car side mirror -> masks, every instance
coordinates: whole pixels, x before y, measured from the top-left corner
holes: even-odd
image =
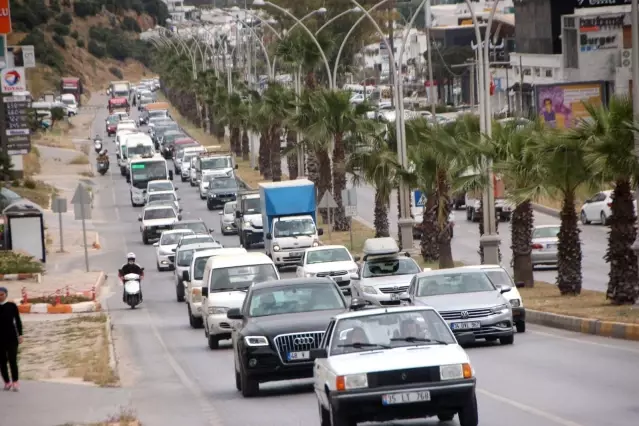
[[[201,290],[201,295],[204,297],[208,297],[209,293],[209,290],[207,286],[203,286]]]
[[[243,316],[239,308],[232,308],[227,311],[227,318],[230,319],[235,320],[239,320],[243,319]]]
[[[171,252],[175,253],[177,250],[176,248],[172,249],[171,248]]]
[[[158,247],[159,246],[159,242],[157,242],[153,243],[154,248],[155,247]]]
[[[267,240],[272,240],[273,238],[272,234],[271,233],[267,233],[265,237],[266,237]]]
[[[512,288],[510,286],[504,285],[505,286],[500,286],[499,289],[500,293],[503,294],[508,292],[511,291]]]
[[[129,175],[127,175],[126,178],[126,182],[129,183],[131,182],[131,179]]]
[[[140,216],[138,216],[138,221],[141,222],[142,222],[142,217]]]
[[[178,187],[174,187],[174,191],[176,191],[180,189]],[[178,199],[179,201],[179,198]]]
[[[318,228],[320,229],[317,229],[317,232],[318,236],[322,236],[324,233],[323,229],[322,228]]]
[[[210,228],[209,231],[209,233],[214,233],[214,229],[212,228]]]
[[[239,165],[237,164],[235,164],[234,169],[238,169],[239,167]]]
[[[319,359],[323,359],[327,358],[327,350],[324,348],[318,348],[316,349],[311,349],[309,354],[311,360]]]
[[[188,282],[189,280],[190,282],[189,271],[183,271],[182,274],[182,281]],[[208,288],[207,289],[208,291]]]
[[[361,257],[359,256],[354,256],[354,258],[353,258],[355,262],[359,262],[361,259]]]
[[[221,217],[223,215],[223,211],[220,211],[219,214]]]
[[[177,216],[178,221],[182,220],[182,216],[183,215],[179,214]]]
[[[239,219],[243,216],[241,216],[241,212],[237,211],[235,212],[235,216],[238,220]]]
[[[463,346],[471,344],[475,342],[475,334],[472,332],[465,332],[461,333],[455,334],[456,339],[459,345]]]
[[[365,299],[357,298],[352,298],[350,304],[349,309],[352,310],[358,310],[363,308],[369,305],[369,304]]]
[[[179,197],[178,196],[177,201],[181,201],[181,197]]]
[[[358,273],[352,273],[354,274],[350,274],[350,280],[359,280],[360,278]]]
[[[412,302],[412,298],[410,294],[408,292],[404,292],[400,294],[399,293],[399,297],[400,301],[408,302]]]
[[[524,288],[525,286],[525,282],[521,281],[515,284],[516,288]]]

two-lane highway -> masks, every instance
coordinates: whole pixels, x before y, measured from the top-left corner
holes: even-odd
[[[121,302],[122,288],[112,279],[108,280],[114,293],[108,301],[123,383],[130,391],[131,403],[144,425],[159,426],[185,424],[199,426],[319,426],[316,400],[308,380],[265,384],[259,397],[244,399],[235,389],[232,354],[227,343],[215,351],[209,350],[202,329],[190,329],[185,304],[176,302],[173,272],[156,272],[154,247],[142,245],[137,218],[142,209],[130,207],[128,186],[114,165],[106,176],[97,178],[96,228],[101,232],[105,254],[100,257],[101,267],[113,276],[129,251],[135,252],[140,263],[147,268],[144,283],[144,302],[137,310],[131,310]],[[517,335],[514,346],[479,345],[468,350],[478,377],[480,424],[486,426],[624,426],[635,424],[639,408],[636,397],[639,386],[639,344],[567,333],[531,326],[526,334]],[[218,211],[210,212],[192,187],[175,179],[185,219],[202,218],[226,247],[239,246],[237,237],[220,235]],[[455,241],[467,241],[468,250],[476,251],[476,238],[459,226]],[[98,113],[94,130],[103,133],[106,111]],[[437,425],[436,418],[424,421],[400,423],[415,425]],[[112,153],[111,139],[106,143]],[[456,419],[448,425],[459,425]]]

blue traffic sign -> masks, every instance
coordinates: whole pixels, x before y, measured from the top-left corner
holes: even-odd
[[[419,190],[414,190],[413,192],[414,206],[419,207],[424,207],[426,202],[426,194]]]

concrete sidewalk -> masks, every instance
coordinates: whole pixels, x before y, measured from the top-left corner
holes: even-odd
[[[110,417],[119,414],[123,409],[130,408],[131,395],[129,389],[119,388],[102,388],[81,384],[71,384],[25,381],[21,381],[21,390],[17,393],[0,391],[0,410],[2,414],[1,426],[53,426],[69,424],[80,424],[104,421]]]

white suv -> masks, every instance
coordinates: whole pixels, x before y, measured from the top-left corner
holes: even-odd
[[[605,190],[607,191],[602,191],[596,194],[591,198],[585,201],[583,205],[582,205],[580,217],[581,221],[584,225],[591,224],[591,222],[598,222],[603,225],[607,225],[609,219],[612,215],[611,207],[612,203],[612,190]],[[635,198],[633,202],[634,205],[635,215],[637,214],[637,202]],[[635,195],[633,190],[633,199]]]

